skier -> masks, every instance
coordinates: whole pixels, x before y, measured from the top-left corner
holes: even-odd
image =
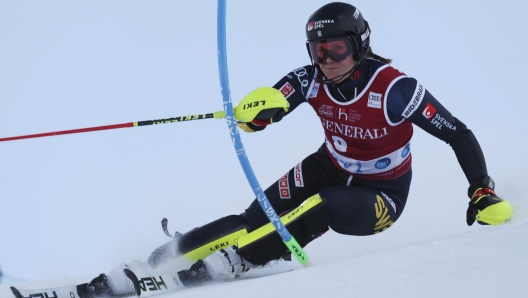
[[[246,132],[261,131],[271,124],[278,122],[305,101],[312,106],[324,127],[325,141],[317,151],[304,159],[265,191],[267,198],[295,238],[304,246],[330,229],[343,235],[373,235],[388,229],[402,215],[408,196],[412,174],[411,138],[413,133],[413,124],[450,145],[469,183],[468,194],[470,199],[466,217],[467,224],[500,224],[511,217],[511,205],[497,196],[493,180],[489,178],[483,153],[475,136],[460,120],[456,118],[417,80],[390,66],[391,60],[374,54],[369,44],[371,31],[361,12],[350,4],[335,2],[321,7],[310,16],[305,28],[307,39],[306,47],[312,64],[294,70],[278,81],[271,89],[256,89],[255,94],[266,100],[280,95],[287,104],[283,107],[260,106],[255,118],[239,123],[239,127]],[[240,276],[251,268],[282,258],[288,258],[289,253],[255,198],[243,214],[224,217],[183,234],[177,234],[172,241],[155,250],[147,261],[152,270],[182,259],[189,262],[187,268],[179,272],[179,279],[187,287],[210,280],[221,280]],[[86,286],[88,290],[97,288],[98,293],[122,293],[127,285],[111,274],[100,276]],[[245,111],[235,109],[235,119],[245,119]]]

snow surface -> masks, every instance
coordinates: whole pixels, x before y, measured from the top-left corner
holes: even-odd
[[[292,297],[470,297],[526,297],[528,290],[526,271],[528,263],[528,221],[523,211],[527,210],[525,205],[524,209],[518,208],[512,219],[508,223],[498,226],[483,226],[477,230],[414,243],[393,249],[322,264],[314,260],[314,266],[305,269],[293,262],[281,262],[268,268],[250,271],[243,279],[230,282],[212,284],[157,296],[161,298],[166,297],[190,297],[199,298],[222,297],[279,297],[287,294]],[[73,282],[86,282],[86,278],[31,282],[14,284],[18,287],[23,288],[69,285]],[[0,285],[0,297],[8,297],[11,293],[7,285]]]

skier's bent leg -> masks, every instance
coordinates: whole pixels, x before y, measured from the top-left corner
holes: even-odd
[[[189,270],[184,270],[179,273],[180,279],[184,285],[189,286],[208,280],[224,280],[239,277],[253,267],[264,265],[270,261],[289,256],[290,252],[271,223],[268,223],[248,234],[240,236],[236,245],[226,248],[219,249],[204,260],[196,262]],[[317,195],[308,198],[304,203],[290,211],[281,217],[282,223],[286,225],[291,234],[296,238],[300,245],[304,246],[328,230],[328,225],[332,219],[326,200]]]

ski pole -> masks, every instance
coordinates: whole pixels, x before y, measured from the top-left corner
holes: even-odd
[[[305,267],[311,266],[308,256],[280,219],[276,212],[271,205],[268,199],[259,184],[250,163],[238,132],[237,122],[235,121],[230,91],[227,64],[226,41],[226,0],[218,0],[217,31],[218,55],[219,73],[222,96],[227,125],[232,139],[234,148],[236,152],[247,179],[253,190],[262,209],[281,237],[286,246],[301,264]]]
[[[36,134],[27,135],[10,137],[4,138],[0,138],[0,142],[24,139],[43,137],[79,133],[122,128],[133,127],[162,124],[173,123],[195,120],[208,119],[212,118],[217,119],[226,118],[224,110],[212,113],[183,116],[154,120],[150,120],[110,125],[92,127],[68,130],[59,131]]]

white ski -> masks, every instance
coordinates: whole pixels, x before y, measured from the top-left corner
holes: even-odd
[[[137,277],[134,273],[130,274],[132,271],[125,269],[125,273],[131,280],[139,294],[136,292],[110,296],[115,298],[128,297],[149,297],[178,290],[185,288],[179,279],[177,272],[171,273],[167,273],[156,275],[141,275],[141,277]],[[77,298],[94,297],[92,293],[87,293],[81,289],[87,284],[78,285],[43,289],[18,289],[14,287],[11,287],[12,292],[16,298]]]

